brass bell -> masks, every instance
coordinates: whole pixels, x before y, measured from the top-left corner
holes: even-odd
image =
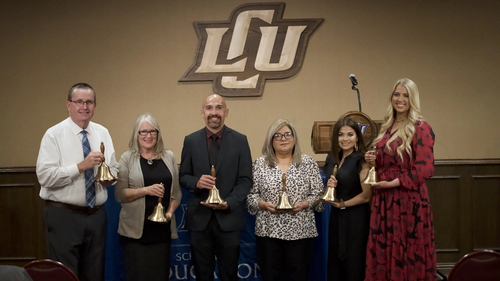
[[[282,176],[283,189],[282,187],[282,193],[278,203],[276,207],[277,210],[288,210],[293,209],[293,207],[290,203],[288,195],[286,193],[286,176],[284,173]]]
[[[158,203],[155,207],[152,213],[148,218],[148,220],[155,222],[164,223],[168,222],[169,220],[165,215],[165,211],[163,206],[161,202],[162,200],[163,199],[159,197],[158,199]]]
[[[218,204],[226,202],[220,197],[219,191],[214,184],[214,185],[210,191],[209,192],[208,198],[203,202],[205,203],[214,204]],[[212,165],[211,169],[211,173],[212,177],[215,177],[215,169],[213,165]]]
[[[321,199],[329,201],[335,201],[335,188],[333,187],[327,187],[325,190],[324,194],[321,198]],[[337,165],[335,165],[333,171],[333,176],[336,176],[338,170]]]
[[[370,185],[378,182],[377,174],[375,168],[375,164],[373,163],[371,163],[371,167],[367,174],[366,178],[362,181],[360,182],[363,184],[370,184]],[[370,151],[368,152],[373,153],[376,155],[376,147],[371,147]]]
[[[114,181],[115,179],[115,177],[111,172],[108,165],[105,163],[105,159],[103,159],[103,161],[99,167],[98,170],[97,174],[94,179],[94,181],[100,182],[105,181]],[[103,155],[105,150],[103,142],[101,142],[100,150]]]
[[[366,178],[361,182],[364,184],[372,184],[377,183],[377,174],[374,166],[372,166],[368,172]]]

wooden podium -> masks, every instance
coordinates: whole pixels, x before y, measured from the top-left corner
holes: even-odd
[[[311,143],[313,150],[316,154],[325,154],[331,152],[331,136],[333,127],[336,121],[315,121],[312,130],[311,139]],[[369,116],[362,112],[358,111],[350,111],[341,115],[337,120],[343,118],[347,116],[354,120],[360,125],[360,129],[364,139],[367,150],[371,145],[371,144],[378,134],[380,126],[383,122],[382,120],[373,121]]]

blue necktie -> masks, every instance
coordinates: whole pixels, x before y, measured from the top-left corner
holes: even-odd
[[[86,198],[86,202],[89,207],[93,208],[96,202],[95,192],[95,188],[93,180],[94,174],[94,169],[92,168],[85,171],[85,182]],[[91,151],[90,145],[88,140],[87,137],[87,131],[83,130],[81,132],[83,136],[82,141],[82,143],[84,158],[85,159]]]

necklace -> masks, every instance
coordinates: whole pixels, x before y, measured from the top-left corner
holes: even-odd
[[[148,164],[151,165],[153,164],[153,159],[157,159],[156,158],[153,153],[153,156],[151,158],[147,157],[143,156],[145,155],[140,155],[145,159],[146,159]]]
[[[406,119],[406,118],[399,121],[394,121],[394,123],[398,123],[402,122],[406,120]]]

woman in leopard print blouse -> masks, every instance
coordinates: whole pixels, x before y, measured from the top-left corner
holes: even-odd
[[[255,160],[253,167],[253,173],[254,183],[247,200],[248,209],[251,214],[257,215],[255,230],[256,237],[257,257],[263,280],[307,280],[309,265],[313,255],[313,240],[318,234],[315,223],[314,210],[322,211],[325,207],[317,201],[323,190],[323,186],[317,163],[311,157],[301,153],[298,138],[294,127],[289,121],[280,119],[275,122],[268,130],[262,151],[264,156]],[[284,174],[286,178],[286,193],[293,208],[285,211],[276,208],[282,193],[283,184],[282,179]]]

